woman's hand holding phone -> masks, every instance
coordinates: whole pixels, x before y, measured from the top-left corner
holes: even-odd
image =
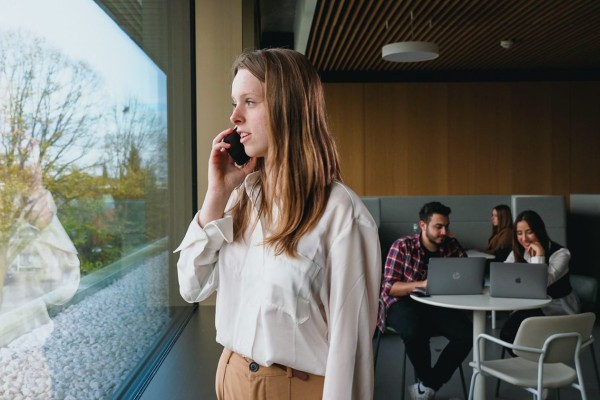
[[[223,217],[224,211],[230,196],[234,189],[242,183],[246,175],[252,172],[256,165],[256,161],[253,157],[240,167],[235,165],[228,151],[232,145],[222,140],[234,131],[230,128],[221,132],[213,139],[208,168],[208,187],[200,213],[198,217],[198,223],[203,227],[209,222]]]

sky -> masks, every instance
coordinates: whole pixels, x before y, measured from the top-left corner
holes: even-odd
[[[134,96],[147,105],[160,104],[163,108],[166,103],[166,76],[93,0],[0,0],[0,29],[4,30],[20,28],[37,34],[45,38],[48,43],[74,59],[86,61],[102,76],[106,83],[108,91],[118,101]]]
[[[74,60],[84,61],[101,76],[105,84],[105,89],[113,104],[124,104],[133,97],[166,118],[166,76],[160,69],[106,13],[92,0],[0,0],[0,31],[15,30],[19,29],[43,37],[48,44]],[[82,159],[82,163],[90,163],[98,157],[98,152],[86,152],[86,156]],[[78,146],[74,146],[74,154],[81,151]]]

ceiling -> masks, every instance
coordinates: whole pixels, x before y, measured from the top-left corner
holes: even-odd
[[[538,80],[547,79],[600,79],[600,0],[339,0],[260,0],[261,28],[263,32],[261,46],[287,45],[294,48],[293,39],[304,34],[294,29],[302,18],[308,27],[305,37],[306,47],[297,49],[305,54],[317,68],[325,81],[456,80],[491,79],[495,80],[516,79]],[[440,55],[436,60],[408,63],[396,63],[383,61],[380,48],[389,42],[414,41],[433,41],[439,46]],[[511,40],[514,45],[507,50],[499,44],[504,40]]]

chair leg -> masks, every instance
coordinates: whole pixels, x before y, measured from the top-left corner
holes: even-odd
[[[461,364],[460,366],[459,364],[459,369],[462,386],[464,398],[467,399],[468,395],[466,386],[464,372]]]
[[[593,341],[590,345],[590,347],[593,363],[595,373],[597,382],[599,388],[600,390],[600,377],[595,351],[594,344]]]
[[[406,349],[404,349],[403,359],[402,374],[402,382],[401,386],[402,390],[401,400],[405,400],[406,388],[406,364],[407,356]]]
[[[378,356],[380,345],[381,338],[382,334],[378,327],[376,329],[377,333],[375,334],[377,335],[376,340],[376,345],[374,357],[374,372],[376,371],[377,365]]]
[[[496,387],[495,392],[495,397],[493,398],[497,398],[499,397],[499,393],[501,380],[499,379],[497,379]],[[506,348],[502,346],[501,357],[499,358],[504,359],[506,351]]]
[[[467,398],[466,396],[466,399],[473,400],[474,390],[475,382],[479,374],[476,369],[473,369],[473,375],[472,375],[470,384],[469,389],[469,393]]]

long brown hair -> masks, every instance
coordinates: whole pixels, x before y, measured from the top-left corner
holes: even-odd
[[[338,154],[327,121],[323,88],[316,70],[302,54],[288,49],[267,49],[242,53],[233,64],[234,77],[240,69],[246,69],[263,84],[268,117],[268,166],[263,158],[258,160],[257,169],[260,173],[260,178],[253,190],[260,190],[263,195],[259,211],[269,229],[269,234],[265,241],[265,245],[272,245],[276,254],[284,253],[295,257],[297,245],[301,237],[314,227],[324,212],[334,180],[341,180]],[[234,222],[234,234],[236,239],[241,237],[250,224],[252,206],[245,194],[240,192],[240,197],[232,211]],[[273,217],[274,206],[277,207],[277,219]]]
[[[510,207],[504,204],[501,204],[494,207],[493,210],[496,210],[498,218],[498,226],[492,226],[492,237],[501,230],[505,228],[513,228],[512,214]]]

